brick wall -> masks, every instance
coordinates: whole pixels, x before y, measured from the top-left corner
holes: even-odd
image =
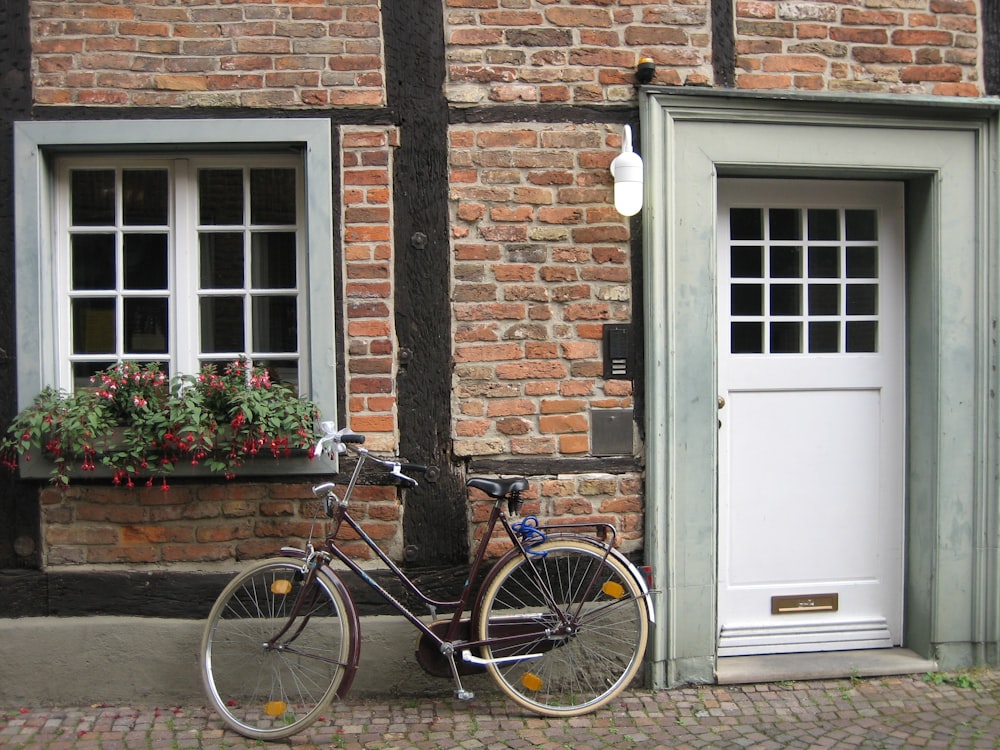
[[[562,3],[549,0],[525,0],[516,4],[492,0],[446,0],[446,40],[448,47],[447,91],[449,100],[458,105],[515,102],[560,103],[596,103],[634,101],[636,96],[632,74],[640,57],[650,56],[661,69],[655,82],[670,85],[704,85],[712,82],[709,0],[679,0],[675,2],[637,2],[629,0]]]
[[[601,338],[604,322],[631,320],[631,300],[628,223],[610,205],[611,182],[608,167],[621,145],[618,129],[599,125],[544,126],[524,124],[516,126],[453,127],[450,137],[455,336],[454,407],[455,452],[459,455],[581,455],[590,451],[590,410],[631,405],[631,381],[603,381]]]
[[[347,362],[348,425],[367,436],[367,446],[374,451],[393,451],[397,445],[395,381],[397,358],[393,313],[393,270],[391,182],[392,151],[398,144],[398,131],[394,129],[355,127],[342,127],[342,222]]]
[[[205,0],[181,3],[31,0],[33,100],[39,104],[141,106],[340,107],[385,105],[380,4],[375,0],[257,0],[245,3]],[[519,102],[593,104],[635,101],[632,73],[640,57],[650,57],[657,65],[656,83],[670,85],[712,85],[710,0],[648,2],[601,0],[568,4],[542,0],[522,0],[513,6],[500,0],[444,0],[448,98],[456,106]],[[982,92],[979,75],[981,33],[976,0],[869,0],[863,4],[834,1],[781,2],[741,0],[735,3],[737,87],[745,89],[792,89],[975,96]]]
[[[864,3],[818,2],[767,2],[756,0],[740,0],[736,3],[737,87],[744,89],[789,89],[873,93],[930,94],[948,96],[979,96],[982,92],[979,71],[981,36],[975,0],[870,0]]]
[[[204,485],[173,484],[167,493],[158,487],[110,491],[104,486],[74,486],[67,490],[47,489],[41,495],[44,566],[120,564],[223,563],[272,556],[282,545],[303,545],[315,523],[315,537],[328,531],[326,519],[315,520],[319,507],[308,484],[257,484],[235,483]],[[401,555],[400,508],[394,487],[364,486],[356,489],[351,511],[366,531],[397,558]],[[362,544],[353,542],[351,531],[342,530],[343,548],[362,560],[370,556]]]
[[[380,10],[378,0],[352,0],[348,2],[316,2],[312,0],[256,0],[242,3],[225,0],[189,0],[185,2],[96,2],[92,0],[31,0],[32,68],[33,99],[38,104],[58,105],[290,107],[375,106],[385,103]]]

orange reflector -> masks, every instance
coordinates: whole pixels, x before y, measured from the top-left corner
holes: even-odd
[[[529,672],[522,675],[521,680],[522,685],[528,690],[533,691],[537,691],[541,690],[543,683],[542,679],[538,676]]]
[[[271,589],[272,593],[280,595],[288,594],[292,589],[292,585],[290,581],[282,579],[274,581],[271,585]]]
[[[621,598],[625,593],[624,587],[620,584],[614,581],[607,581],[602,586],[602,590],[604,594],[612,598]]]
[[[286,705],[285,701],[275,700],[267,703],[264,708],[266,715],[274,717],[280,716],[284,714],[286,709]]]

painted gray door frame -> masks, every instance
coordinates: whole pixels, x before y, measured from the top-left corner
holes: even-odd
[[[646,558],[653,567],[659,603],[651,657],[651,685],[661,688],[686,682],[713,682],[716,667],[717,431],[715,260],[716,180],[721,176],[900,180],[906,184],[908,405],[906,570],[904,645],[947,668],[997,662],[1000,514],[997,507],[997,352],[992,327],[998,313],[997,101],[959,101],[902,97],[770,96],[649,87],[642,90],[642,153],[647,169],[643,243],[646,386]]]

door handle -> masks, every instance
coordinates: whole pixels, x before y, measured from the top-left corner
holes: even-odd
[[[718,398],[718,409],[720,410],[724,408],[726,404],[726,400],[723,396],[719,395]]]

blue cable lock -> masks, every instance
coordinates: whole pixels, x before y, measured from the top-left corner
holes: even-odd
[[[526,552],[536,556],[543,557],[547,555],[547,551],[535,551],[531,547],[544,543],[547,539],[547,535],[538,528],[538,519],[534,516],[527,516],[523,520],[512,525],[512,529],[521,536]]]

